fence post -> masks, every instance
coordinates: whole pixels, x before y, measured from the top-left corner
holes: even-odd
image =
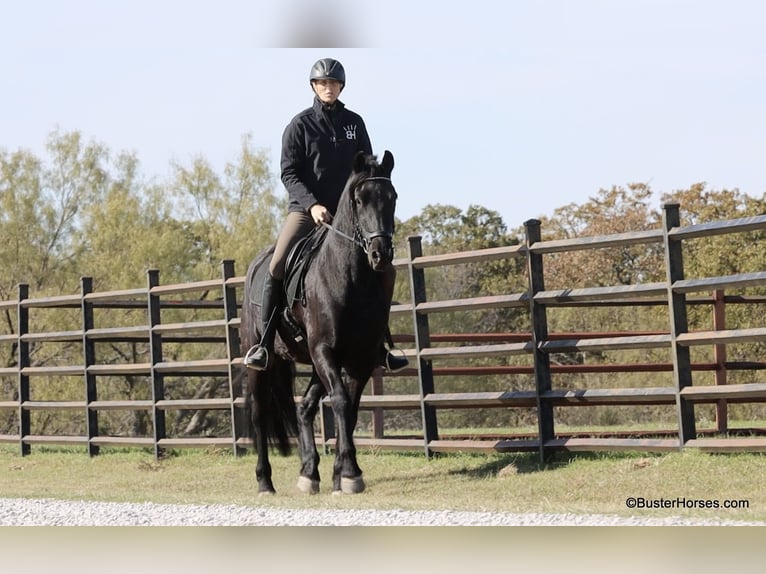
[[[678,203],[668,203],[663,206],[663,228],[667,286],[668,307],[670,315],[670,324],[671,344],[679,433],[680,449],[687,441],[696,438],[694,410],[693,404],[682,397],[681,390],[692,385],[692,372],[689,346],[678,345],[677,336],[688,331],[687,307],[685,294],[675,292],[673,288],[674,281],[684,280],[684,270],[682,252],[682,240],[673,238],[669,233],[673,228],[680,228],[680,207]]]
[[[24,405],[30,398],[29,376],[23,373],[25,368],[30,366],[29,342],[23,338],[29,331],[29,313],[28,308],[24,306],[24,300],[28,299],[29,293],[29,286],[23,283],[18,285],[18,297],[17,310],[18,330],[17,334],[18,338],[17,346],[18,360],[18,396],[19,440],[20,454],[24,456],[30,454],[31,448],[29,444],[25,443],[24,438],[31,434],[31,421],[30,412]]]
[[[237,305],[236,288],[226,282],[235,276],[235,265],[234,260],[222,260],[223,299],[226,325],[226,333],[228,364],[228,376],[230,404],[230,411],[233,455],[237,456],[244,453],[245,449],[239,448],[237,444],[239,437],[238,430],[239,426],[237,422],[240,417],[234,400],[243,396],[242,389],[242,369],[235,367],[233,360],[241,355],[239,329],[233,323],[237,316]]]
[[[718,331],[726,329],[725,301],[725,292],[721,289],[716,289],[713,293],[713,330]],[[727,385],[727,372],[726,368],[727,354],[726,344],[718,343],[714,345],[714,359],[716,363],[715,379],[716,385]],[[726,399],[720,399],[716,405],[716,424],[718,433],[728,433],[728,404]]]
[[[164,375],[157,370],[157,365],[163,361],[162,342],[161,334],[155,331],[154,327],[161,324],[160,297],[152,294],[152,288],[159,285],[159,270],[151,269],[147,271],[147,293],[150,347],[152,391],[152,412],[154,440],[154,450],[155,458],[159,459],[163,453],[158,442],[166,437],[165,411],[157,407],[158,401],[164,400]]]
[[[408,240],[409,246],[409,256],[408,269],[410,278],[413,324],[414,328],[420,396],[421,413],[424,437],[424,445],[426,457],[430,458],[432,453],[428,445],[432,440],[438,440],[438,430],[436,412],[434,407],[426,404],[425,397],[434,392],[434,383],[432,363],[423,359],[420,355],[422,349],[430,347],[430,333],[428,315],[417,313],[417,304],[427,302],[424,270],[415,267],[413,261],[422,255],[422,245],[420,236],[409,236]]]
[[[86,427],[88,442],[88,452],[91,457],[99,454],[99,446],[92,443],[92,439],[99,435],[98,420],[98,411],[90,407],[91,403],[97,400],[97,385],[96,376],[90,372],[88,368],[95,364],[95,342],[89,338],[88,333],[94,326],[93,304],[86,299],[86,295],[93,291],[93,280],[89,277],[81,277],[81,301],[82,327],[83,333],[82,337],[83,347],[85,393],[86,409]]]
[[[544,445],[555,437],[553,408],[551,403],[543,398],[543,394],[550,391],[552,386],[550,362],[550,355],[541,349],[541,343],[547,340],[548,336],[547,317],[547,311],[545,305],[535,301],[534,294],[545,290],[544,283],[543,255],[534,253],[530,247],[535,243],[541,241],[541,221],[534,219],[530,219],[524,223],[526,236],[529,289],[529,311],[532,335],[535,387],[538,419],[539,452],[541,461],[546,461],[549,455]]]

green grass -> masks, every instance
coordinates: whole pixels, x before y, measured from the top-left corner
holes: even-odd
[[[661,517],[676,516],[766,521],[766,492],[761,483],[766,471],[766,455],[756,453],[713,455],[693,451],[667,454],[611,453],[567,455],[560,454],[550,463],[541,465],[536,454],[452,454],[428,460],[421,454],[362,451],[358,454],[368,489],[358,496],[330,496],[332,455],[321,456],[322,490],[317,496],[299,494],[295,487],[299,465],[298,457],[272,457],[276,497],[257,497],[254,473],[255,456],[249,455],[237,458],[226,452],[180,450],[157,462],[149,451],[106,450],[91,459],[83,450],[37,447],[30,456],[22,457],[9,447],[0,448],[0,496],[131,502],[182,503],[218,503],[297,508],[322,508],[503,511],[513,512],[592,513]],[[627,509],[625,503],[627,496],[655,499],[749,500],[748,509]]]

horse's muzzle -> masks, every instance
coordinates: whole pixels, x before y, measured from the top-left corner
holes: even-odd
[[[372,269],[376,271],[384,271],[392,263],[394,251],[391,236],[382,235],[382,236],[373,237],[370,241],[367,251],[368,261]]]

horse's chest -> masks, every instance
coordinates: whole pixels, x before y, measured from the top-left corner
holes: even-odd
[[[344,340],[364,346],[370,341],[379,339],[386,326],[388,319],[388,306],[382,297],[352,293],[345,297],[335,298],[326,300],[320,305],[316,306],[311,312],[314,316],[311,322],[317,330]]]
[[[308,300],[311,304],[304,309],[311,318],[308,322],[318,331],[323,332],[325,337],[331,334],[342,338],[353,337],[367,339],[378,339],[387,324],[390,304],[386,299],[381,286],[375,277],[364,281],[346,282],[337,277],[330,277],[325,275],[311,285],[307,285]]]
[[[387,322],[387,310],[384,300],[368,298],[369,299],[353,298],[339,305],[337,309],[338,313],[339,322],[344,328],[353,330],[361,328],[374,331],[378,329]]]

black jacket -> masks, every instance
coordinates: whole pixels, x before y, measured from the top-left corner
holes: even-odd
[[[282,141],[281,162],[281,179],[288,192],[290,201],[289,211],[304,211],[318,202],[334,214],[344,187],[351,171],[353,158],[359,150],[372,153],[370,140],[363,120],[359,115],[347,109],[342,102],[337,101],[332,110],[328,110],[319,99],[315,98],[313,106],[296,115],[284,130]]]

